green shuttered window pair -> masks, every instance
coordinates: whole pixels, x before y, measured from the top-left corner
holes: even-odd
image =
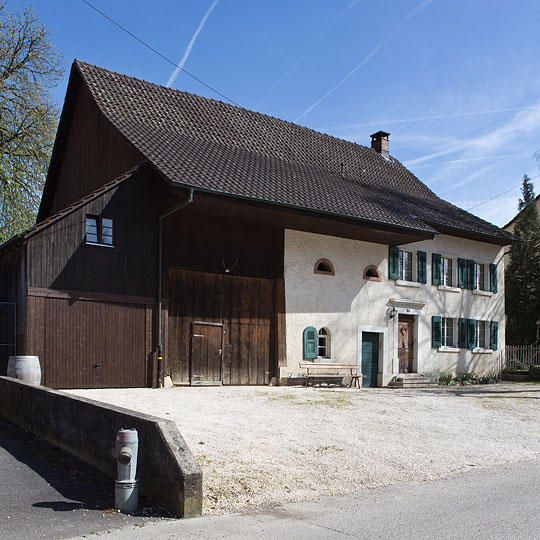
[[[477,347],[484,348],[489,348],[495,351],[498,347],[498,321],[490,321],[489,326],[489,344],[486,340],[486,336],[485,334],[487,321],[481,321],[470,319],[460,318],[458,322],[458,346],[461,348],[467,348],[472,349]]]
[[[405,260],[412,256],[413,254],[409,252],[401,251],[397,246],[391,246],[389,249],[389,279],[400,280],[412,280],[412,277],[407,277],[407,271],[405,267]],[[417,263],[416,273],[418,282],[423,284],[427,283],[427,253],[422,251],[417,251],[416,255]]]

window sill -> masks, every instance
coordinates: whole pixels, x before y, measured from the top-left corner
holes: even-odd
[[[112,245],[99,243],[89,242],[85,242],[86,245],[103,247],[108,248],[113,248],[116,246]]]
[[[491,354],[493,351],[491,349],[481,348],[473,348],[472,351],[473,354]]]
[[[489,291],[478,290],[474,290],[471,292],[475,295],[491,297],[495,293],[493,293]]]
[[[443,285],[439,285],[438,288],[438,290],[457,293],[461,292],[461,289],[456,287],[449,286]]]
[[[401,286],[408,287],[419,288],[421,287],[421,283],[409,281],[401,280],[396,280],[396,285]]]
[[[460,349],[459,348],[444,346],[438,348],[438,352],[447,353],[459,353]]]

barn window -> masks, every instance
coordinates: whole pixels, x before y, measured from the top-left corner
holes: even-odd
[[[318,333],[318,357],[325,358],[330,358],[330,334],[329,330],[325,328],[321,328]]]
[[[334,276],[335,274],[333,264],[327,259],[319,259],[315,264],[314,273],[318,274],[329,275]]]
[[[381,275],[376,266],[370,265],[365,268],[363,276],[363,279],[371,281],[381,282]]]
[[[86,244],[92,244],[103,245],[112,247],[114,245],[113,238],[113,220],[109,218],[104,218],[97,216],[86,215]]]

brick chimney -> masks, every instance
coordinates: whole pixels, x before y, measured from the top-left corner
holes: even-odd
[[[389,157],[389,133],[383,131],[379,131],[371,135],[371,148],[380,153],[385,157]]]

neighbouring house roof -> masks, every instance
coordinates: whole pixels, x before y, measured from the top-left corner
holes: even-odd
[[[509,233],[441,199],[392,156],[386,157],[370,148],[330,136],[292,123],[215,100],[168,88],[116,73],[76,60],[72,69],[79,73],[104,116],[149,162],[168,181],[197,190],[319,212],[430,233],[443,232],[460,236],[479,237],[488,242],[507,244],[512,237]]]
[[[525,209],[523,209],[511,220],[505,225],[502,228],[506,230],[512,230],[513,232],[513,227],[512,227],[517,219],[522,213]],[[540,216],[540,193],[535,199],[535,203],[537,207]]]

